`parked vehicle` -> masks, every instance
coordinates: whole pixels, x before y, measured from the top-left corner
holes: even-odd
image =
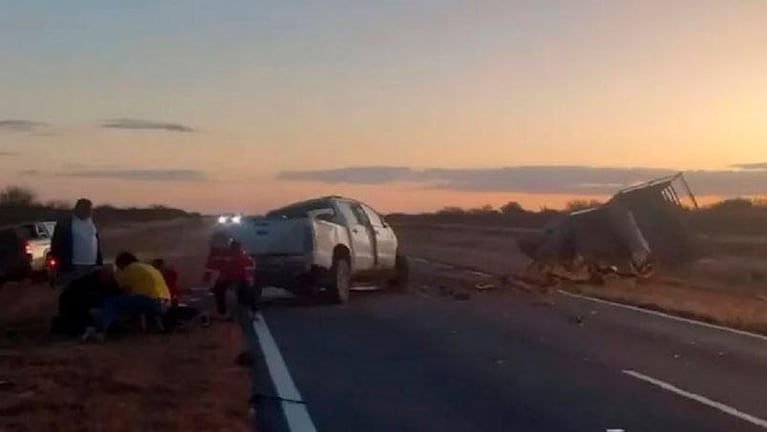
[[[217,223],[222,225],[235,224],[240,224],[242,221],[242,215],[233,213],[227,213],[220,215],[217,219]]]
[[[0,227],[0,284],[7,281],[21,279],[29,275],[31,271],[32,256],[30,252],[29,237],[28,231],[19,226]]]
[[[33,272],[45,272],[48,268],[48,256],[50,252],[52,238],[56,223],[48,221],[42,222],[33,222],[20,224],[18,225],[28,233],[28,238],[29,252],[31,255],[31,267]]]
[[[334,303],[347,303],[352,282],[370,280],[386,281],[389,285],[402,288],[406,285],[408,272],[407,260],[400,251],[397,236],[381,215],[367,205],[351,199],[333,196],[297,203],[270,212],[264,217],[243,219],[242,223],[221,228],[230,236],[240,241],[248,252],[256,258],[256,279],[261,286],[274,286],[286,289],[297,295],[309,294],[324,290]]]

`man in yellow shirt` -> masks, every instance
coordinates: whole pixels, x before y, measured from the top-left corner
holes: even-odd
[[[127,294],[143,295],[155,299],[163,301],[170,301],[170,292],[161,273],[154,267],[149,264],[139,262],[136,257],[129,253],[124,253],[117,256],[116,265],[118,270],[115,274],[116,281],[123,291]]]
[[[170,293],[161,273],[151,265],[139,262],[135,256],[128,252],[121,252],[114,261],[116,266],[115,279],[122,292],[105,300],[101,315],[95,327],[89,327],[83,335],[83,340],[88,340],[95,337],[101,339],[120,314],[127,313],[135,315],[144,315],[148,317],[157,318],[163,315],[167,304],[170,300]]]

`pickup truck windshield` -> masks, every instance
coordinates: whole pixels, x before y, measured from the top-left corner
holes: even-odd
[[[292,206],[270,212],[266,214],[266,219],[288,219],[311,218],[316,218],[321,216],[324,219],[334,219],[336,215],[335,209],[327,202],[317,202],[313,203],[308,203],[300,205]]]

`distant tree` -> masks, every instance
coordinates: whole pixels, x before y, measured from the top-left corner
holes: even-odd
[[[526,212],[524,209],[518,202],[512,201],[507,203],[500,207],[501,213],[506,214],[517,214]]]
[[[735,198],[733,199],[728,199],[714,204],[710,207],[713,210],[740,211],[749,210],[754,207],[754,203],[751,199],[745,198]]]
[[[591,200],[579,199],[577,200],[573,200],[568,202],[565,207],[565,211],[571,212],[583,210],[598,207],[603,203],[597,200]]]
[[[462,208],[454,206],[449,206],[442,209],[437,212],[438,214],[447,215],[451,215],[464,214],[467,212]]]
[[[56,210],[66,210],[70,209],[72,205],[68,202],[63,200],[51,200],[45,202],[44,206],[51,209]]]
[[[497,213],[497,212],[493,207],[492,205],[488,204],[487,204],[477,208],[471,209],[469,212],[473,214],[488,214]]]
[[[19,186],[8,186],[0,192],[0,206],[5,206],[28,207],[36,204],[36,193],[30,189]]]
[[[561,213],[560,211],[553,209],[550,208],[546,206],[542,206],[539,210],[538,214],[545,217],[551,217],[560,215]]]

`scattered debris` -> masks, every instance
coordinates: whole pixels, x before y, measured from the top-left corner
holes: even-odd
[[[498,287],[495,284],[491,283],[478,283],[474,285],[474,288],[479,291],[483,291],[492,290]]]
[[[571,322],[580,326],[582,326],[584,323],[584,317],[580,315],[575,315],[577,316],[571,317]]]

